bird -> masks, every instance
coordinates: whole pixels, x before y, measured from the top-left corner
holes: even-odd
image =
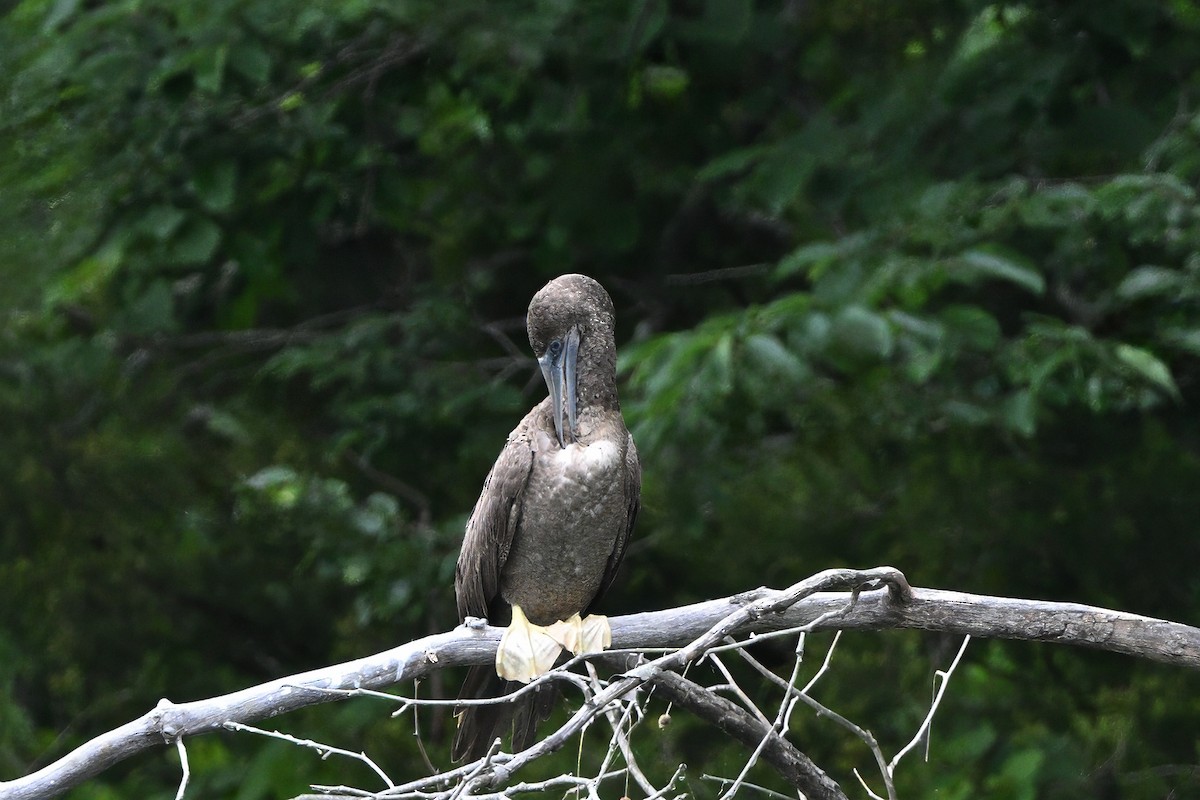
[[[630,539],[640,506],[641,468],[635,443],[622,417],[616,383],[615,317],[612,300],[600,283],[582,274],[567,274],[550,281],[532,297],[526,318],[529,341],[549,392],[511,432],[488,476],[468,522],[455,572],[455,589],[459,619],[486,618],[492,625],[506,625],[493,666],[471,667],[458,700],[501,697],[550,670],[564,649],[576,654],[601,651],[612,643],[607,618],[590,613],[613,581]],[[557,693],[545,684],[516,700],[501,704],[459,706],[456,712],[459,724],[451,750],[455,761],[484,756],[511,721],[514,753],[532,744],[538,724],[548,716]]]

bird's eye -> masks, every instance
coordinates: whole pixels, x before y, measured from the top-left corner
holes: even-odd
[[[561,352],[562,348],[562,344],[560,340],[554,340],[549,343],[548,347],[548,351],[551,356],[556,356]]]

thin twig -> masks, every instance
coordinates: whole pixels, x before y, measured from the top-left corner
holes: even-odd
[[[890,774],[887,770],[887,762],[878,743],[870,731],[863,728],[829,708],[805,693],[801,693],[796,696],[800,701],[812,708],[819,716],[827,717],[851,732],[866,744],[875,759],[884,779],[888,794],[889,800],[896,800],[895,790]],[[858,776],[860,781],[866,786],[862,778]]]
[[[778,798],[781,800],[796,800],[793,796],[787,795],[753,783],[743,782],[742,787],[763,793],[766,797]],[[727,784],[733,782],[732,779],[706,774],[702,774],[699,779]]]
[[[389,788],[396,786],[390,778],[372,759],[363,752],[355,752],[325,744],[309,739],[302,739],[277,731],[269,731],[240,723],[231,721],[227,721],[224,726],[229,730],[247,732],[288,742],[296,745],[313,749],[319,753],[322,760],[326,759],[331,755],[342,755],[362,762],[375,772],[385,783]]]
[[[763,633],[752,633],[744,640],[736,640],[728,637],[729,643],[717,646],[707,652],[711,653],[718,653],[730,650],[738,650],[748,645],[775,638],[788,637],[811,632],[830,620],[846,615],[853,608],[854,598],[843,607],[824,612],[805,624]]]
[[[613,730],[613,736],[610,740],[609,751],[601,768],[601,772],[606,768],[615,746],[620,749],[630,774],[645,794],[652,795],[658,791],[643,773],[630,744],[626,725],[630,731],[644,719],[644,712],[637,702],[637,692],[619,716],[611,705],[605,709],[606,716]],[[596,692],[603,687],[593,664],[587,662],[587,668]],[[637,719],[631,719],[636,715]]]
[[[950,667],[945,671],[935,671],[935,680],[940,680],[935,697],[927,714],[917,732],[909,743],[896,754],[888,765],[888,771],[891,775],[901,758],[905,755],[926,735],[931,727],[934,716],[944,695],[950,679],[960,662],[971,639],[968,634],[964,639]]]
[[[188,783],[190,779],[190,769],[188,757],[183,737],[179,737],[175,743],[179,755],[182,774],[180,783],[176,795],[176,800],[183,800]]]
[[[502,743],[497,737],[482,758],[478,760],[477,764],[453,790],[449,796],[450,800],[455,800],[462,795],[481,774],[492,766],[493,759],[498,755]]]
[[[828,669],[831,662],[832,656],[840,640],[843,631],[837,630],[824,658],[821,666],[801,691],[803,694],[808,694],[818,681],[825,673]]]
[[[715,269],[697,273],[672,273],[665,276],[664,283],[669,286],[681,286],[694,285],[725,280],[735,280],[767,273],[774,265],[770,263],[756,263]]]
[[[736,697],[742,701],[743,705],[763,723],[767,725],[771,724],[770,720],[744,692],[720,659],[716,655],[709,653],[707,658],[722,674],[726,679],[731,690]]]
[[[433,765],[425,747],[419,724],[419,705],[413,710],[413,735],[415,738],[419,752],[429,773],[435,773],[439,770]],[[414,680],[414,699],[416,699],[419,692],[420,680]]]
[[[790,716],[790,708],[795,705],[790,696],[796,691],[795,684],[798,678],[802,662],[801,655],[797,653],[791,675],[788,681],[776,718],[762,738],[743,766],[734,782],[721,796],[721,800],[727,800],[735,795],[771,738],[775,733],[781,736],[786,733],[784,726],[786,717]]]

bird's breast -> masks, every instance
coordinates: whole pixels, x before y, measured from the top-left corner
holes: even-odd
[[[561,481],[586,489],[590,483],[600,481],[620,464],[623,457],[617,444],[607,439],[589,444],[570,443],[564,448],[557,449],[544,454],[545,466],[551,475],[557,474]]]
[[[544,625],[583,611],[594,600],[617,541],[628,525],[628,502],[625,496],[624,453],[620,443],[602,439],[588,444],[572,443],[563,448],[537,449],[514,542],[501,576],[501,593],[510,604],[519,604],[532,621]]]

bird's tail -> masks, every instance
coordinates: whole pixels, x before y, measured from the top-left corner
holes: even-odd
[[[452,747],[453,761],[474,760],[485,755],[497,737],[503,737],[511,721],[512,731],[512,752],[518,752],[530,746],[535,739],[537,726],[549,716],[558,693],[552,684],[544,683],[516,700],[492,704],[456,707],[458,726]],[[521,688],[524,684],[499,678],[493,666],[479,666],[470,668],[459,695],[458,700],[481,699],[503,697]]]

